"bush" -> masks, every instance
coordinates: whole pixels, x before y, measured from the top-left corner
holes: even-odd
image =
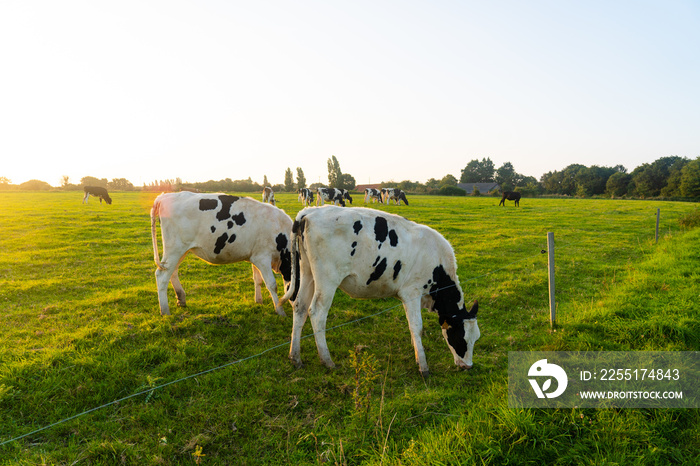
[[[700,209],[696,208],[694,211],[679,219],[679,225],[685,228],[690,229],[698,227],[700,224]]]
[[[466,196],[466,192],[465,190],[455,186],[442,186],[437,192],[438,195],[451,196]]]

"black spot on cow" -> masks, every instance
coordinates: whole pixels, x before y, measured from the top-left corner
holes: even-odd
[[[215,226],[211,226],[211,232],[214,233],[216,232],[216,228]]]
[[[446,272],[441,264],[433,270],[433,282],[429,292],[434,301],[434,309],[442,316],[452,316],[457,315],[460,311],[459,303],[462,298],[460,291],[453,280]]]
[[[214,254],[218,254],[222,251],[226,244],[228,239],[229,238],[228,233],[224,232],[216,241],[215,245]]]
[[[386,258],[383,258],[377,265],[375,269],[370,276],[367,282],[366,281],[366,285],[368,285],[373,281],[375,281],[379,279],[383,274],[386,270],[387,266],[387,262]]]
[[[395,230],[392,229],[389,233],[390,244],[392,247],[396,247],[398,243],[398,237],[395,231]]]
[[[381,258],[381,256],[377,256],[377,257],[372,265],[372,267],[376,267],[376,266],[379,262]]]
[[[282,274],[285,281],[291,281],[291,266],[292,268],[291,254],[288,248],[289,242],[288,238],[284,233],[280,233],[276,238],[277,250],[280,254],[280,271]]]
[[[379,243],[383,243],[386,239],[388,235],[388,226],[386,218],[379,216],[375,218],[375,224],[374,228],[375,238]]]
[[[229,238],[227,242],[230,244],[234,242],[236,239],[236,235],[234,234],[232,234]]]
[[[354,255],[356,251],[356,249],[355,249],[358,243],[356,241],[352,243],[351,247],[353,248],[351,252],[351,256],[355,256]]]
[[[221,221],[225,220],[231,217],[230,211],[232,204],[240,199],[240,198],[236,196],[226,195],[220,195],[218,197],[222,204],[221,210],[217,213],[216,218]]]
[[[393,280],[396,280],[401,269],[402,265],[400,260],[398,260],[395,264],[393,269],[394,271],[393,276]]]
[[[215,210],[218,205],[218,201],[215,199],[200,199],[199,204],[199,209],[202,211]]]
[[[233,221],[229,221],[227,224],[228,229],[231,229],[233,227],[234,223]]]
[[[246,219],[242,211],[239,214],[232,216],[232,220],[236,223],[236,225],[240,226],[246,223]]]
[[[362,222],[358,220],[358,221],[355,222],[353,226],[354,232],[357,236],[363,227]]]

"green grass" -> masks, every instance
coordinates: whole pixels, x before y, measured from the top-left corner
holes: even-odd
[[[473,370],[458,371],[442,338],[436,316],[425,311],[424,344],[432,375],[423,380],[416,365],[404,313],[397,300],[353,300],[339,292],[329,314],[329,328],[389,309],[378,315],[328,331],[327,339],[337,369],[327,370],[318,361],[313,337],[301,341],[305,367],[296,370],[286,358],[292,318],[276,316],[268,295],[263,305],[255,304],[250,264],[211,266],[191,256],[182,264],[180,276],[188,296],[188,309],[174,308],[174,293],[169,289],[173,316],[159,316],[151,248],[149,210],[154,194],[114,193],[114,205],[82,204],[79,193],[0,193],[0,424],[0,443],[58,422],[54,426],[0,447],[0,464],[337,464],[694,464],[700,444],[699,410],[514,410],[506,405],[508,351],[547,350],[698,350],[700,346],[700,230],[686,230],[688,222],[679,222],[698,210],[692,204],[656,201],[522,199],[520,208],[497,206],[499,198],[410,197],[411,206],[373,206],[429,225],[441,232],[455,247],[461,280],[467,299],[479,299],[481,339],[476,343]],[[549,323],[546,233],[555,233],[558,327],[552,332]],[[353,391],[359,380],[371,381],[374,371],[379,375],[368,389],[370,405],[357,410]],[[278,205],[293,217],[302,208],[293,194],[277,194]],[[361,370],[353,362],[356,344],[375,366]],[[137,393],[141,394],[62,423],[67,418]],[[658,245],[653,241],[657,207],[661,209],[661,235]],[[181,381],[148,393],[150,388],[185,378]],[[227,367],[191,377],[222,365]]]

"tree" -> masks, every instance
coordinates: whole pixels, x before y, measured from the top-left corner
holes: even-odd
[[[631,175],[624,172],[617,171],[611,175],[608,179],[606,183],[606,193],[612,197],[610,198],[618,197],[622,197],[628,193],[629,185],[631,181]]]
[[[524,177],[516,172],[513,166],[510,162],[506,162],[496,171],[495,180],[501,187],[501,191],[513,191],[515,187],[520,185]]]
[[[494,176],[495,166],[490,158],[484,158],[480,162],[479,159],[471,160],[461,172],[460,183],[473,183],[494,181]]]
[[[117,179],[113,179],[109,184],[109,188],[113,190],[126,191],[132,191],[134,188],[133,184],[124,178]]]
[[[327,163],[328,169],[328,187],[342,189],[343,179],[343,174],[341,170],[340,165],[336,157],[333,154],[332,157],[328,159]]]
[[[290,192],[294,191],[294,182],[292,169],[288,167],[285,172],[284,183],[285,190],[286,192]]]
[[[633,184],[635,194],[642,197],[655,197],[660,195],[663,188],[667,186],[674,164],[677,168],[679,164],[686,164],[688,160],[677,156],[661,157],[650,164],[646,163],[638,167],[631,173]]]
[[[107,188],[108,184],[108,180],[106,178],[100,179],[94,177],[88,176],[81,178],[80,184],[83,186],[96,186],[100,187]]]
[[[458,181],[455,176],[454,176],[450,174],[446,174],[439,182],[439,187],[446,186],[457,186],[458,182]]]
[[[681,172],[680,191],[683,196],[696,198],[700,196],[700,156],[694,160],[689,162],[682,168]]]
[[[306,181],[302,168],[298,167],[297,168],[297,189],[301,189],[306,187]]]
[[[266,175],[264,175],[263,186],[263,187],[267,187],[271,185],[270,184]]]

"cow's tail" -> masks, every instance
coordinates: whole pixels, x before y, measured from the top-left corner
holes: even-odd
[[[163,270],[165,269],[160,260],[158,248],[158,244],[156,226],[157,219],[159,218],[160,204],[159,198],[156,198],[150,213],[151,221],[151,227],[152,239],[154,254],[154,261],[158,269]]]
[[[305,217],[303,214],[300,218],[298,217],[294,222],[292,230],[291,243],[292,265],[290,285],[286,292],[280,301],[280,306],[288,301],[295,301],[300,287],[300,250],[304,229],[306,225]]]

